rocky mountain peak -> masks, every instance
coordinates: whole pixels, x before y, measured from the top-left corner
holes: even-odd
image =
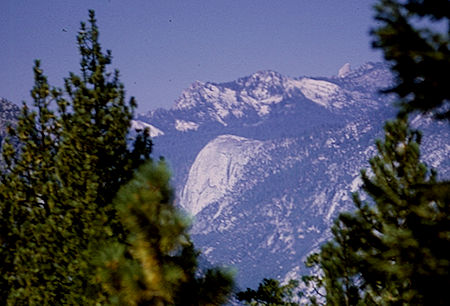
[[[361,184],[360,169],[369,167],[368,160],[377,152],[373,141],[382,135],[383,122],[394,117],[396,112],[389,97],[380,94],[380,90],[392,84],[392,76],[384,63],[368,63],[358,68],[343,67],[338,75],[327,78],[302,77],[291,78],[270,70],[264,70],[228,83],[195,82],[183,92],[172,109],[159,109],[140,116],[131,123],[134,129],[150,128],[154,143],[154,157],[163,155],[173,170],[173,184],[178,193],[176,203],[194,217],[191,233],[195,245],[201,250],[205,260],[213,264],[233,266],[237,270],[236,279],[240,288],[255,287],[264,278],[297,278],[305,272],[303,262],[307,255],[318,248],[330,235],[329,228],[338,212],[352,208],[352,195]],[[423,131],[422,155],[425,162],[438,170],[441,177],[450,177],[450,134],[447,124],[436,124],[422,115],[411,119],[414,126]],[[0,115],[13,114],[19,108],[1,99]]]
[[[251,87],[255,85],[259,85],[282,86],[285,79],[285,77],[279,73],[275,71],[271,70],[262,70],[258,71],[247,77],[241,78],[236,81],[237,84],[244,87]]]
[[[140,116],[140,120],[145,121],[164,131],[174,130],[181,132],[195,131],[211,124],[219,124],[223,126],[249,125],[249,120],[256,124],[260,121],[268,120],[273,116],[278,116],[282,113],[291,112],[291,108],[309,108],[312,103],[329,112],[331,116],[345,113],[350,108],[364,109],[368,107],[377,108],[378,106],[372,102],[381,87],[388,84],[391,79],[390,73],[385,65],[377,63],[368,63],[358,68],[350,69],[350,64],[346,64],[340,69],[339,77],[321,78],[304,77],[294,78],[286,76],[272,70],[262,70],[230,82],[221,83],[205,82],[196,81],[179,96],[171,110],[150,112],[146,115]],[[163,119],[171,117],[169,121]]]
[[[338,72],[338,76],[339,78],[343,78],[349,74],[351,70],[351,68],[350,63],[347,63],[345,64],[340,68]]]

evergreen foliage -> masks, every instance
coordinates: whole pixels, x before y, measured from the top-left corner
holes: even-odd
[[[313,254],[306,260],[306,266],[319,272],[301,278],[304,282],[315,290],[315,295],[310,300],[311,304],[317,305],[323,302],[327,305],[388,305],[395,304],[439,305],[450,304],[445,289],[450,287],[449,267],[450,261],[450,222],[449,217],[450,181],[437,181],[437,174],[420,161],[420,133],[409,127],[407,115],[416,112],[431,114],[438,120],[450,120],[450,77],[449,26],[450,4],[449,0],[380,0],[375,7],[377,20],[381,25],[371,32],[375,39],[373,46],[382,50],[396,77],[396,85],[384,92],[398,95],[399,112],[396,120],[385,124],[385,141],[377,141],[378,155],[370,160],[371,171],[362,171],[364,195],[369,197],[371,201],[362,201],[360,195],[354,195],[355,211],[341,214],[332,226],[332,239],[323,245],[319,253]],[[256,291],[247,291],[250,296],[256,295]]]
[[[81,76],[72,73],[65,81],[65,91],[50,87],[37,60],[34,69],[35,83],[31,93],[34,103],[34,110],[24,105],[16,130],[11,128],[9,136],[3,147],[3,167],[1,171],[0,202],[0,304],[94,304],[100,289],[92,285],[93,271],[90,261],[97,242],[112,239],[123,239],[124,227],[117,221],[116,212],[111,202],[120,186],[131,178],[134,169],[149,157],[151,150],[151,142],[146,132],[138,134],[132,150],[128,147],[127,137],[133,110],[136,106],[134,100],[126,103],[123,85],[119,82],[117,70],[112,74],[106,70],[111,61],[110,51],[103,53],[98,40],[98,30],[93,10],[89,15],[89,26],[83,23],[77,39],[81,58]]]
[[[249,288],[245,291],[237,293],[238,300],[243,301],[249,305],[264,305],[279,306],[277,305],[291,306],[300,305],[295,301],[299,298],[298,292],[299,281],[291,280],[285,285],[281,285],[279,281],[274,279],[264,279],[259,285],[257,291]]]
[[[378,155],[370,160],[370,171],[363,170],[361,174],[363,182],[362,189],[370,201],[363,201],[358,193],[354,195],[355,211],[340,214],[332,229],[333,239],[323,245],[320,252],[309,257],[306,266],[321,268],[321,274],[304,277],[305,283],[314,285],[319,296],[328,305],[446,305],[450,302],[446,290],[450,285],[450,220],[449,215],[450,181],[437,181],[437,173],[428,169],[420,160],[420,132],[410,128],[406,114],[417,111],[433,114],[436,119],[450,119],[448,70],[450,66],[448,44],[448,22],[450,7],[449,1],[408,0],[404,1],[381,0],[376,7],[376,18],[382,25],[372,32],[377,37],[373,47],[382,49],[387,60],[393,62],[392,69],[397,77],[396,86],[386,91],[398,94],[400,111],[395,121],[385,123],[385,141],[377,141]],[[418,28],[422,21],[433,28]],[[312,304],[318,304],[318,298],[311,298]],[[446,28],[445,32],[438,32],[439,28]]]
[[[82,23],[77,39],[81,58],[79,75],[72,73],[65,81],[64,90],[50,87],[37,60],[34,69],[35,83],[31,93],[34,103],[32,110],[25,103],[16,128],[10,128],[8,137],[3,146],[0,180],[0,305],[95,305],[101,303],[163,305],[215,305],[224,302],[232,286],[231,276],[218,269],[207,270],[203,275],[197,270],[197,254],[186,232],[186,220],[180,216],[172,204],[172,192],[168,184],[169,176],[163,163],[145,165],[132,181],[135,170],[149,160],[152,146],[148,130],[139,131],[133,142],[128,137],[132,117],[136,104],[133,98],[126,102],[124,87],[120,82],[118,71],[107,71],[112,59],[110,51],[103,52],[98,40],[99,36],[94,13],[90,10],[88,24]],[[118,196],[118,190],[125,185]]]
[[[127,237],[127,245],[117,243],[105,246],[103,251],[98,259],[98,281],[111,296],[109,303],[121,305],[219,305],[227,301],[228,296],[232,289],[233,284],[231,275],[219,269],[210,269],[203,273],[197,270],[197,254],[187,233],[187,220],[178,212],[173,204],[173,193],[169,185],[170,176],[163,161],[156,164],[151,162],[141,167],[132,180],[121,188],[115,201],[119,216],[129,233]]]
[[[385,141],[377,141],[378,155],[370,160],[370,171],[363,170],[361,174],[363,182],[362,189],[370,201],[363,201],[358,193],[354,195],[355,211],[340,214],[332,229],[333,239],[323,245],[320,252],[309,257],[306,266],[320,268],[321,274],[304,277],[305,283],[314,285],[318,294],[327,305],[448,305],[450,301],[445,291],[450,285],[449,269],[450,265],[450,221],[449,217],[450,181],[437,181],[437,173],[428,169],[420,160],[420,132],[410,128],[406,114],[418,111],[433,114],[436,119],[450,119],[448,76],[446,72],[450,66],[448,43],[448,22],[450,7],[449,1],[409,0],[405,1],[381,0],[376,7],[376,18],[382,25],[373,31],[375,38],[374,47],[382,49],[387,60],[392,62],[392,69],[397,77],[396,86],[386,91],[398,94],[400,111],[395,121],[385,123]],[[418,28],[422,21],[433,28]],[[312,298],[311,303],[318,304],[317,298]],[[440,28],[445,28],[444,32],[438,32]]]
[[[375,39],[373,46],[383,51],[385,59],[392,63],[392,70],[397,77],[396,86],[387,91],[396,93],[401,99],[399,105],[403,114],[410,113],[416,111],[434,114],[435,118],[450,120],[450,91],[448,86],[450,79],[448,72],[450,68],[449,33],[450,2],[446,0],[407,0],[403,1],[391,0],[380,0],[376,6],[376,19],[382,25],[373,31]]]
[[[0,298],[1,304],[44,304],[54,300],[64,300],[63,296],[69,293],[64,288],[70,283],[68,270],[72,259],[68,250],[59,250],[59,244],[70,237],[64,233],[70,231],[70,220],[66,219],[61,207],[56,204],[60,188],[57,184],[55,164],[53,160],[56,154],[57,148],[54,144],[58,142],[60,133],[54,115],[48,108],[50,97],[58,94],[54,91],[50,92],[47,82],[37,62],[34,69],[35,85],[31,92],[37,112],[32,112],[25,104],[16,130],[10,130],[10,137],[3,146],[3,160],[5,164],[1,177],[0,196]],[[19,144],[17,151],[12,140]]]
[[[450,285],[450,278],[448,272],[450,268],[450,220],[449,216],[450,184],[436,181],[436,173],[429,170],[420,160],[420,133],[409,128],[406,118],[400,118],[385,125],[385,141],[377,141],[378,155],[370,160],[371,172],[362,170],[363,192],[373,200],[364,202],[359,195],[354,194],[355,212],[341,214],[332,229],[333,239],[324,245],[319,254],[315,254],[310,260],[320,266],[324,276],[313,279],[326,293],[325,297],[327,305],[389,305],[393,304],[444,305],[450,303],[445,291]]]

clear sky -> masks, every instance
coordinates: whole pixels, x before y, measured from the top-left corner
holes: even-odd
[[[271,69],[292,77],[301,76],[334,76],[340,67],[347,62],[356,67],[368,61],[381,61],[381,52],[371,50],[370,28],[376,25],[373,19],[373,0],[128,0],[0,0],[0,96],[19,104],[22,100],[30,101],[29,92],[33,83],[32,68],[34,59],[41,59],[43,68],[52,85],[61,86],[69,71],[77,72],[79,59],[76,44],[76,37],[80,21],[87,21],[88,9],[95,9],[100,30],[100,40],[104,48],[112,50],[114,67],[120,70],[127,94],[135,96],[139,105],[138,112],[145,112],[159,107],[170,108],[183,90],[196,80],[216,82],[232,81],[260,70]]]

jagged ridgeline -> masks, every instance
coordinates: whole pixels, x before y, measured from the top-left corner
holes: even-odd
[[[368,161],[376,152],[374,139],[383,137],[383,125],[386,120],[394,118],[397,111],[392,105],[393,97],[380,94],[380,90],[393,85],[393,79],[387,65],[380,63],[367,63],[353,70],[347,63],[332,77],[289,77],[273,71],[261,71],[227,83],[195,82],[181,94],[171,109],[159,109],[138,116],[136,123],[149,125],[154,134],[155,154],[164,156],[173,170],[178,204],[194,217],[191,233],[195,244],[202,250],[206,260],[214,264],[221,263],[236,267],[238,284],[243,288],[256,286],[261,279],[268,277],[282,279],[297,277],[302,274],[304,257],[329,237],[329,228],[339,212],[353,208],[351,192],[357,191],[361,183],[359,176],[360,169],[368,167]],[[445,124],[434,122],[427,117],[413,116],[411,120],[413,126],[423,131],[422,159],[432,168],[438,168],[441,176],[448,176],[450,168],[449,130]]]
[[[154,156],[164,156],[172,170],[176,193],[176,204],[193,216],[192,237],[195,245],[203,252],[202,265],[225,264],[236,268],[238,285],[243,289],[256,286],[261,279],[268,277],[283,279],[296,277],[303,274],[303,261],[308,254],[329,237],[329,229],[333,219],[339,212],[353,207],[351,194],[360,187],[359,170],[368,167],[367,161],[375,154],[374,139],[383,137],[383,121],[395,117],[396,111],[392,106],[392,98],[378,92],[392,84],[392,76],[387,66],[381,63],[368,63],[353,70],[347,63],[333,77],[289,77],[273,71],[261,71],[228,83],[196,82],[182,93],[171,109],[159,109],[137,116],[132,122],[133,129],[149,127],[154,144]],[[421,116],[410,118],[413,126],[423,131],[422,159],[432,168],[438,168],[441,176],[448,177],[450,173],[450,135],[446,125]]]

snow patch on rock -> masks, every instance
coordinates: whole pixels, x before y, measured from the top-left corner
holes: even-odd
[[[177,119],[175,122],[175,129],[179,131],[185,132],[191,130],[197,130],[199,126],[197,123],[190,121],[186,121]]]
[[[339,78],[343,78],[350,74],[351,70],[351,68],[350,63],[347,63],[345,64],[340,68],[338,72],[338,76]]]
[[[359,190],[363,184],[362,178],[358,175],[359,176],[356,176],[354,180],[351,182],[350,187],[350,191],[353,193]]]
[[[143,130],[146,128],[148,128],[150,132],[150,137],[155,137],[164,135],[164,132],[150,124],[146,123],[142,121],[136,120],[131,120],[131,129],[134,130]]]
[[[327,107],[331,106],[330,103],[340,94],[340,89],[338,85],[326,81],[307,78],[302,78],[298,80],[292,79],[288,81],[288,88],[293,89],[297,88],[302,92],[305,97],[314,102],[322,106]]]
[[[174,109],[177,110],[189,109],[197,105],[197,91],[201,89],[205,86],[205,83],[199,81],[195,81],[188,89],[183,91],[180,97],[175,101],[175,105]]]

